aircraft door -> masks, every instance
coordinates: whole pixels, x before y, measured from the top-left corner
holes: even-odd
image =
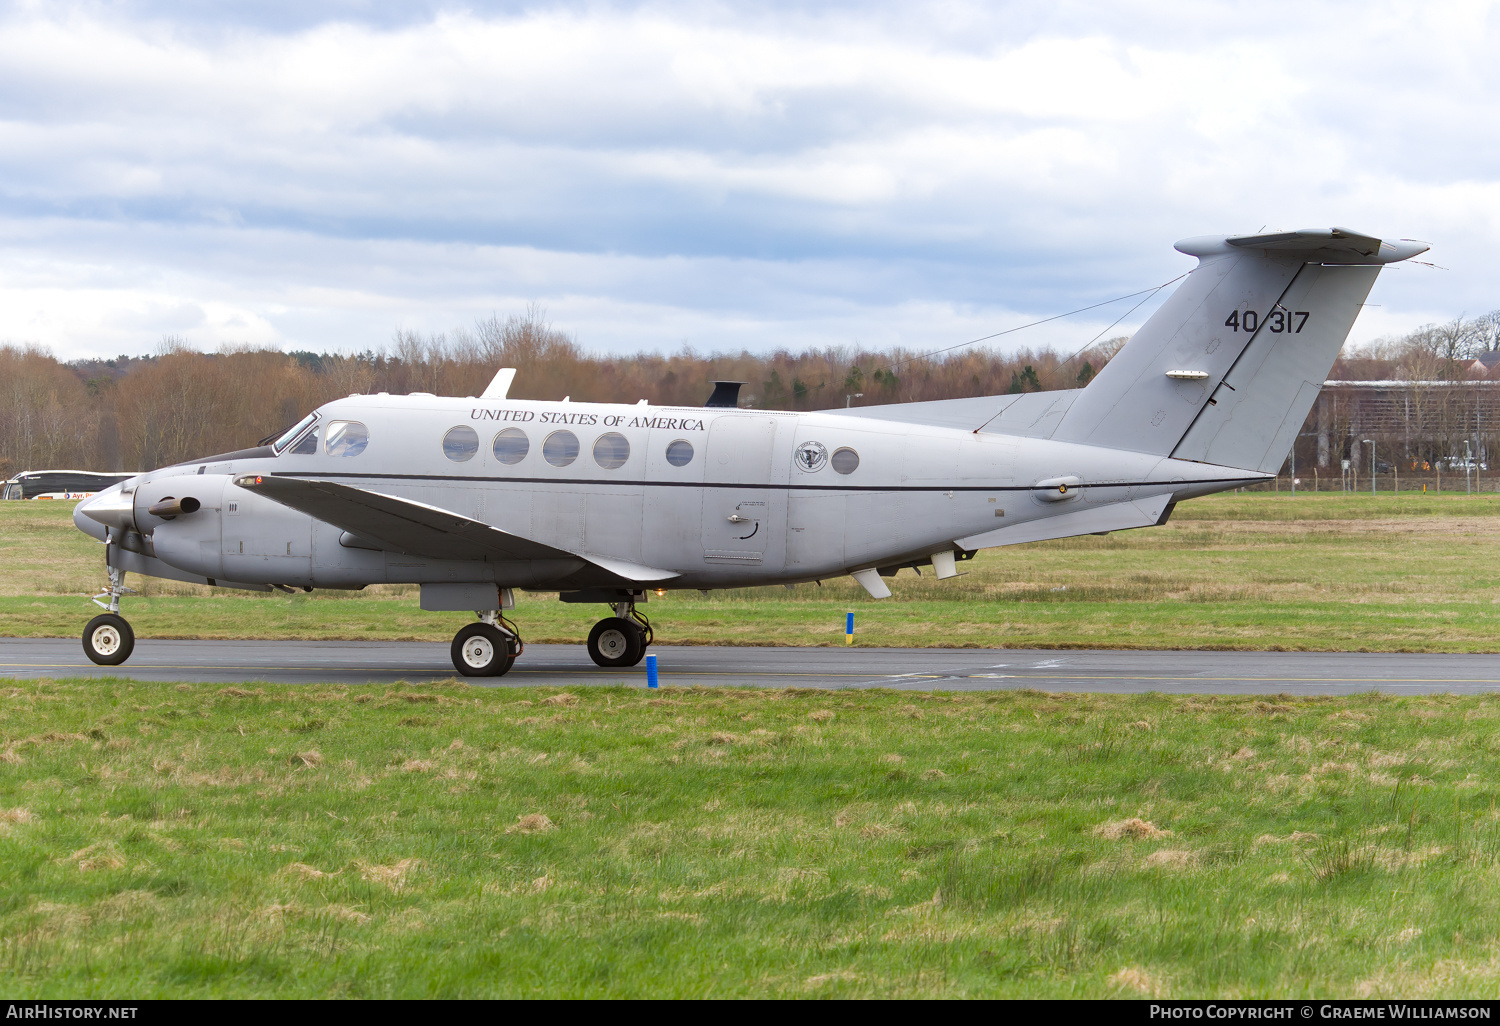
[[[772,488],[777,418],[764,416],[731,414],[716,417],[710,425],[705,463],[701,534],[705,563],[761,569],[767,566],[769,553],[777,556],[768,561],[780,565],[785,548],[777,549],[785,514],[779,491]]]

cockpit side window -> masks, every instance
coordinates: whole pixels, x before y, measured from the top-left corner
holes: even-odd
[[[318,414],[314,412],[309,414],[291,428],[284,433],[272,443],[273,450],[279,454],[310,425],[317,419]]]
[[[325,434],[325,451],[329,456],[350,457],[360,454],[368,446],[369,436],[367,427],[362,422],[344,421],[332,421],[327,427]]]
[[[309,429],[286,450],[290,454],[307,455],[316,454],[318,446],[319,428],[315,426]]]

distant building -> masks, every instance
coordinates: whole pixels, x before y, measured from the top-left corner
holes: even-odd
[[[1316,438],[1315,462],[1318,467],[1336,467],[1342,459],[1350,459],[1353,470],[1363,470],[1361,459],[1368,459],[1363,439],[1374,440],[1378,462],[1396,464],[1399,469],[1465,455],[1465,441],[1475,459],[1488,460],[1488,450],[1500,439],[1500,378],[1468,377],[1458,381],[1367,380],[1327,380],[1299,438]],[[1488,370],[1500,363],[1500,352],[1486,354],[1470,366]],[[1314,454],[1298,448],[1300,460]]]

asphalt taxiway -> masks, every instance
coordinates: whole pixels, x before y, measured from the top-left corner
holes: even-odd
[[[1500,692],[1500,655],[1184,651],[831,648],[655,646],[662,685],[852,688],[882,687],[909,690],[997,690],[1029,688],[1048,691],[1103,692],[1352,694],[1375,690],[1395,694]],[[359,684],[453,678],[448,644],[399,642],[139,640],[130,661],[119,667],[98,667],[84,657],[79,640],[0,638],[0,678],[123,677],[145,681],[232,683],[254,682]],[[530,645],[506,677],[472,679],[476,685],[505,686],[617,684],[645,685],[645,664],[625,671],[601,669],[590,662],[582,646]]]

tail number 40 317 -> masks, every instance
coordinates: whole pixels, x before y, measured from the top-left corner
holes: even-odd
[[[1277,309],[1269,313],[1264,320],[1265,327],[1272,333],[1301,333],[1310,315],[1310,311],[1292,311]],[[1233,330],[1253,333],[1261,327],[1263,321],[1254,310],[1242,311],[1235,310],[1223,323]]]

